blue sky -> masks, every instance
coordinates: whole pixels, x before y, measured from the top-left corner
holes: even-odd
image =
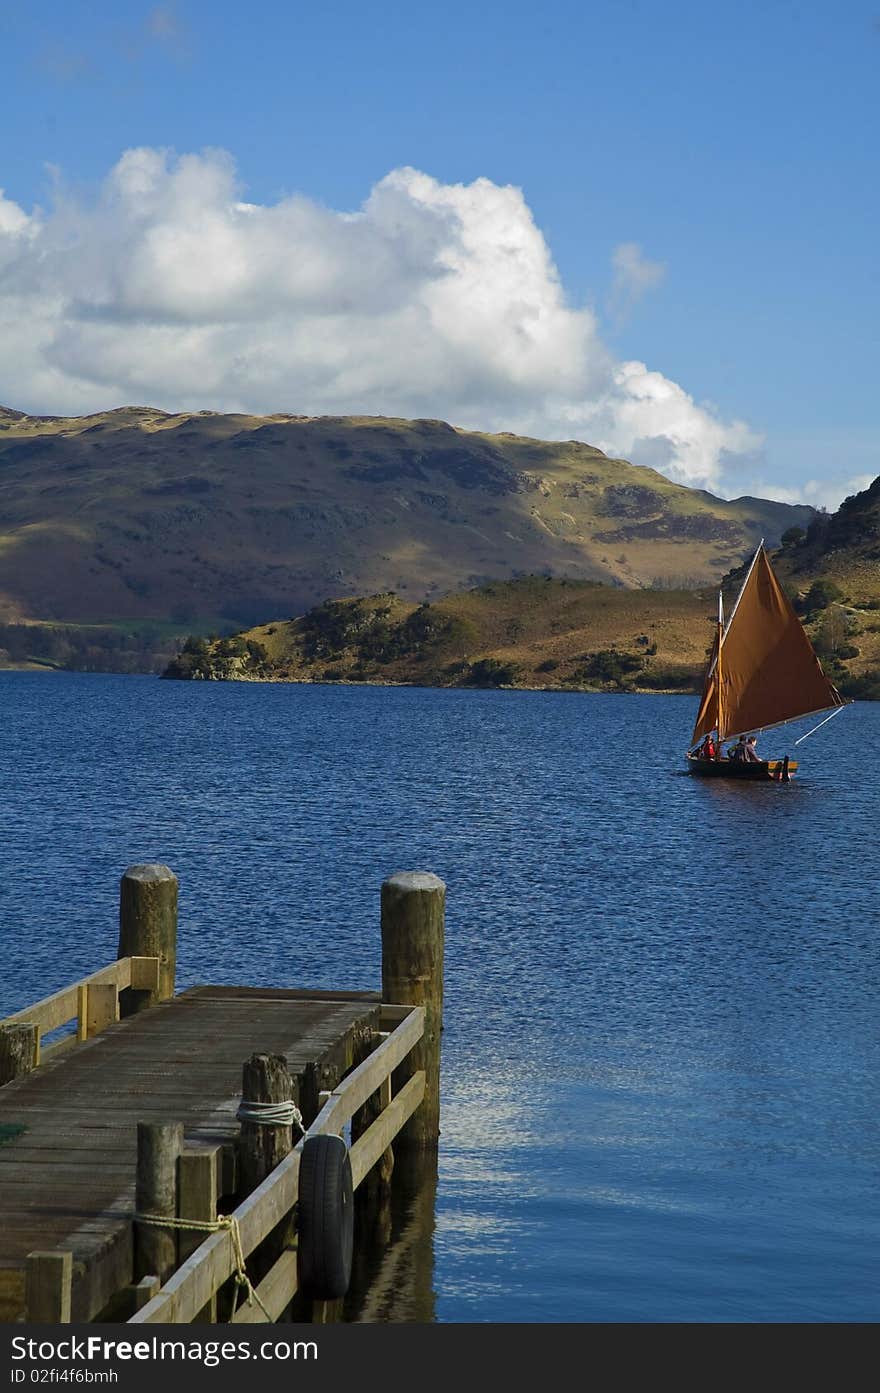
[[[125,151],[228,152],[239,201],[267,210],[298,198],[329,215],[357,213],[391,171],[412,168],[434,181],[393,193],[419,212],[419,258],[452,218],[480,264],[468,287],[487,278],[487,239],[504,240],[503,223],[531,220],[558,272],[562,301],[581,321],[550,307],[541,361],[505,358],[506,383],[491,356],[499,335],[522,333],[498,307],[473,327],[470,386],[450,366],[456,355],[412,348],[425,376],[359,376],[329,343],[328,308],[309,321],[308,339],[322,343],[325,380],[299,354],[276,379],[276,405],[236,381],[231,361],[222,378],[194,371],[179,399],[142,355],[130,359],[105,337],[110,319],[125,339],[150,312],[100,286],[86,312],[66,281],[64,320],[49,322],[59,283],[41,282],[38,313],[22,299],[17,313],[45,324],[28,379],[20,351],[4,382],[0,352],[0,401],[36,412],[119,404],[138,392],[160,407],[187,404],[294,410],[350,410],[408,408],[490,428],[530,428],[536,434],[599,436],[603,442],[685,479],[734,494],[759,488],[831,503],[880,469],[877,400],[877,149],[880,6],[860,3],[624,3],[464,4],[326,3],[318,10],[292,4],[185,1],[161,4],[44,3],[4,7],[0,17],[4,64],[0,188],[27,219],[29,259],[22,262],[23,224],[7,207],[7,230],[16,235],[15,281],[0,282],[9,307],[17,287],[32,282],[75,236],[101,241],[114,216],[107,180]],[[687,421],[639,408],[638,425],[626,424],[634,402],[602,386],[600,378],[632,360],[680,388],[696,404]],[[489,207],[443,192],[480,181],[521,190],[521,206]],[[553,278],[530,243],[516,285],[549,306]],[[438,312],[423,283],[404,308],[410,326]],[[162,224],[172,236],[193,201],[177,180],[173,216],[163,203]],[[252,357],[279,358],[262,325],[245,334]],[[282,234],[305,266],[314,251],[299,223]],[[304,332],[303,299],[288,303],[284,342]],[[582,369],[556,393],[547,385],[579,351]],[[135,226],[129,215],[108,239],[111,260]],[[409,286],[411,252],[397,242],[390,256]],[[374,337],[380,354],[404,332],[399,319]],[[356,306],[358,331],[336,326],[368,352],[363,306]],[[101,351],[81,326],[98,315],[105,321]],[[700,414],[749,430],[703,431]],[[164,314],[179,325],[188,312],[177,301]],[[603,394],[601,406],[581,411],[580,397]],[[138,272],[120,263],[116,287]],[[7,342],[20,335],[7,307]],[[106,358],[126,363],[115,378]]]

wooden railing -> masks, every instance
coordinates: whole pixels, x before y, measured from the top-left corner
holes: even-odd
[[[0,1031],[10,1026],[31,1026],[36,1030],[35,1065],[55,1048],[69,1043],[64,1039],[41,1051],[41,1038],[76,1020],[77,1024],[75,1040],[84,1041],[119,1019],[119,993],[126,989],[155,991],[158,987],[160,962],[158,957],[123,957],[90,975],[1,1020]]]
[[[373,1095],[378,1095],[382,1111],[354,1143],[350,1153],[353,1187],[357,1187],[419,1105],[425,1093],[425,1071],[416,1071],[395,1096],[391,1092],[391,1074],[421,1039],[426,1025],[424,1007],[382,1006],[381,1023],[389,1032],[378,1047],[333,1089],[308,1131],[308,1135],[338,1134]],[[237,1271],[235,1244],[231,1231],[227,1227],[210,1235],[181,1265],[154,1296],[132,1318],[130,1323],[189,1323],[210,1304],[220,1288]],[[298,1197],[298,1182],[303,1139],[233,1213],[245,1258],[294,1210]],[[297,1255],[293,1248],[286,1249],[256,1289],[259,1300],[274,1321],[279,1318],[297,1291]],[[267,1319],[259,1303],[242,1304],[232,1317],[232,1323],[260,1323]]]

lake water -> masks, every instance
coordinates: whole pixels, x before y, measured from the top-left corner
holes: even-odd
[[[180,875],[179,987],[203,980],[367,989],[380,984],[379,883],[396,869],[431,869],[448,883],[442,1133],[432,1263],[413,1311],[443,1321],[875,1321],[878,1317],[880,1078],[880,923],[873,852],[879,820],[880,705],[858,704],[800,747],[801,777],[789,786],[726,786],[681,772],[696,698],[169,682],[76,674],[0,673],[4,762],[0,881],[1,1015],[115,957],[119,874],[134,861],[163,860]],[[767,733],[764,753],[792,751],[792,731]]]

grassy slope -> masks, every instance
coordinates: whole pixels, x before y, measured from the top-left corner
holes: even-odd
[[[421,609],[391,593],[325,605],[300,619],[259,626],[241,636],[265,649],[266,661],[261,667],[236,657],[214,666],[215,675],[258,679],[303,681],[346,680],[435,685],[509,685],[554,688],[591,686],[617,688],[620,681],[589,671],[593,655],[612,648],[641,660],[640,672],[625,678],[623,685],[676,691],[692,687],[701,671],[711,631],[711,601],[694,591],[628,591],[587,582],[529,577],[457,593]]]
[[[830,581],[840,590],[840,602],[815,615],[808,628],[821,653],[823,663],[832,670],[836,680],[857,679],[852,693],[880,698],[880,476],[865,491],[847,498],[835,514],[815,518],[801,541],[783,549],[777,556],[775,565],[782,581],[791,589],[805,593],[814,581]],[[835,654],[852,653],[835,669]]]
[[[836,513],[815,518],[801,542],[784,550],[779,561],[780,574],[801,586],[820,575],[837,582],[855,603],[877,599],[880,591],[880,476],[866,490],[845,500]]]
[[[187,659],[170,675],[228,677],[254,680],[403,682],[427,685],[491,685],[618,690],[698,690],[716,615],[716,590],[627,590],[595,583],[533,577],[500,581],[419,607],[393,593],[325,603],[298,619],[258,626],[240,636],[252,649],[237,655],[227,646],[210,646],[200,663]],[[880,570],[860,567],[847,571],[839,552],[837,575],[850,581],[839,602],[806,610],[801,616],[831,678],[852,695],[880,698]],[[823,567],[800,574],[800,584],[792,579],[811,540],[776,553],[775,564],[802,608],[812,580],[828,577]],[[725,578],[728,613],[745,568]]]
[[[726,502],[672,483],[657,472],[612,459],[582,442],[555,443],[456,430],[442,422],[367,418],[252,417],[204,413],[170,416],[150,408],[128,408],[84,418],[34,418],[0,410],[0,618],[78,623],[165,620],[193,630],[214,620],[239,626],[276,614],[298,614],[324,599],[394,590],[410,599],[432,598],[494,578],[534,572],[627,586],[690,584],[722,575],[764,535],[770,538],[813,515],[809,510],[749,498]]]

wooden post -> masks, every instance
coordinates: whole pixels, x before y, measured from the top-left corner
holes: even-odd
[[[358,1296],[369,1289],[379,1257],[389,1245],[392,1229],[392,1183],[395,1161],[393,1146],[389,1144],[377,1163],[370,1169],[357,1188],[354,1196],[356,1220],[352,1270],[348,1299],[358,1301]],[[352,1118],[351,1135],[353,1145],[390,1103],[392,1095],[392,1081],[390,1077],[382,1082],[379,1089]],[[364,1050],[361,1058],[367,1058],[370,1051]],[[313,1321],[318,1319],[313,1309]]]
[[[134,1312],[139,1312],[159,1292],[161,1284],[158,1277],[153,1274],[144,1277],[135,1285],[130,1288],[132,1295]]]
[[[62,1324],[71,1323],[71,1296],[73,1255],[71,1251],[36,1251],[28,1254],[26,1268],[26,1299],[27,1321],[33,1323]]]
[[[88,1037],[88,1005],[89,989],[87,983],[81,982],[77,988],[77,1042],[83,1043]]]
[[[39,1063],[39,1033],[37,1025],[27,1022],[0,1027],[0,1086],[32,1071]]]
[[[78,987],[77,1026],[77,1039],[81,1042],[96,1035],[107,1026],[118,1021],[120,1017],[119,992],[115,984],[91,983],[81,983]]]
[[[445,883],[432,873],[415,871],[397,873],[384,881],[381,888],[382,971],[383,999],[386,1003],[424,1006],[426,1011],[425,1034],[401,1066],[400,1076],[405,1082],[416,1070],[425,1069],[426,1089],[423,1101],[395,1140],[395,1152],[413,1148],[436,1147],[439,1134],[440,1072],[440,1043],[442,1019]]]
[[[368,1217],[365,1221],[372,1226],[376,1209],[386,1201],[390,1188],[394,1165],[393,1147],[389,1145],[380,1158],[363,1179],[356,1192],[355,1201],[359,1211],[365,1211]],[[363,1106],[354,1113],[351,1122],[351,1137],[353,1145],[378,1118],[391,1101],[392,1093],[392,1081],[390,1077],[384,1080],[375,1094],[371,1096]],[[358,1064],[366,1060],[381,1038],[370,1035],[363,1043],[353,1063]]]
[[[241,1192],[246,1196],[252,1192],[293,1148],[293,1127],[261,1124],[242,1120],[239,1141],[239,1169]],[[285,1057],[256,1052],[243,1066],[242,1083],[242,1102],[262,1104],[288,1103],[294,1099],[294,1085]],[[292,1234],[293,1220],[289,1214],[271,1232],[249,1258],[250,1276],[255,1284],[259,1283],[281,1256]]]
[[[180,1219],[214,1222],[217,1216],[221,1147],[217,1145],[189,1147],[181,1152],[178,1163],[178,1210]],[[204,1230],[179,1230],[178,1243],[179,1262],[184,1262],[209,1235]],[[215,1294],[194,1318],[196,1322],[216,1322],[217,1303]]]
[[[139,1123],[137,1127],[137,1163],[135,1205],[137,1214],[157,1215],[177,1218],[177,1164],[183,1145],[183,1123]],[[175,1269],[177,1253],[176,1230],[149,1223],[137,1223],[135,1233],[135,1274],[137,1278],[155,1274],[163,1283]]]
[[[87,1010],[87,1037],[90,1038],[120,1019],[119,994],[117,986],[111,983],[104,984],[94,983],[88,987]]]
[[[303,1069],[298,1073],[295,1087],[298,1088],[298,1104],[303,1120],[303,1127],[310,1127],[321,1108],[321,1072],[318,1065],[315,1061],[307,1061]]]
[[[293,1145],[293,1130],[291,1126],[262,1125],[256,1122],[242,1121],[240,1136],[240,1166],[241,1188],[244,1195],[250,1194],[291,1150]],[[242,1101],[261,1104],[290,1102],[294,1098],[293,1083],[286,1060],[283,1056],[256,1053],[243,1065]]]
[[[121,878],[120,895],[120,924],[118,957],[159,957],[159,984],[155,991],[129,989],[122,994],[121,1011],[123,1016],[127,1016],[157,1002],[171,999],[174,994],[176,962],[178,878],[167,866],[160,864],[138,864],[128,868]]]

